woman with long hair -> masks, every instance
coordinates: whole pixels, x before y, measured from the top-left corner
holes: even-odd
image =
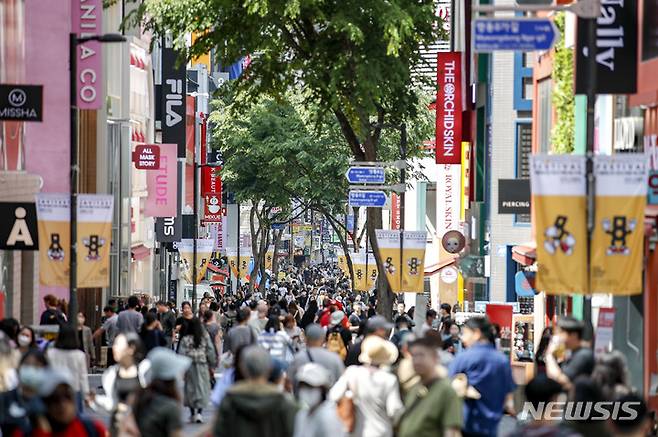
[[[308,303],[308,307],[305,312],[299,324],[300,329],[305,329],[309,325],[315,322],[316,315],[318,311],[318,305],[316,299],[310,299]]]
[[[56,341],[53,347],[48,348],[47,353],[47,358],[53,368],[60,368],[72,375],[72,384],[71,386],[75,393],[76,399],[76,404],[79,412],[83,411],[83,400],[89,396],[89,390],[88,371],[86,354],[81,350],[76,329],[71,324],[65,324],[60,326]]]
[[[36,338],[34,331],[31,327],[26,325],[20,328],[17,338],[18,349],[23,356],[28,352],[33,349],[37,349]]]
[[[187,329],[181,331],[181,337],[179,345],[178,353],[191,359],[191,365],[185,376],[185,390],[184,405],[189,408],[191,413],[190,422],[203,423],[202,412],[208,401],[210,395],[211,387],[210,377],[208,369],[216,367],[217,363],[217,359],[214,347],[208,333],[198,318],[195,317],[188,321]]]
[[[160,325],[155,314],[151,312],[147,312],[146,316],[144,316],[144,321],[140,330],[139,335],[143,344],[145,353],[147,354],[156,347],[162,347],[166,346],[167,342],[163,332],[160,328]]]
[[[102,385],[105,395],[96,395],[93,399],[95,404],[110,413],[110,435],[117,436],[119,425],[134,402],[134,396],[140,388],[146,387],[147,383],[146,375],[149,365],[148,361],[143,361],[143,347],[140,337],[135,333],[121,333],[115,337],[112,347],[112,353],[116,364],[108,368],[102,376]]]

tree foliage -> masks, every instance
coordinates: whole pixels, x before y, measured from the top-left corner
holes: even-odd
[[[554,54],[553,75],[554,86],[552,96],[552,102],[554,106],[556,114],[556,123],[552,130],[552,139],[553,150],[558,153],[570,153],[574,151],[575,131],[575,97],[573,91],[574,87],[573,82],[574,75],[573,66],[573,49],[565,47],[564,39],[561,39],[556,45]],[[563,12],[556,15],[555,20],[556,25],[561,33],[564,34],[565,26],[565,13]]]

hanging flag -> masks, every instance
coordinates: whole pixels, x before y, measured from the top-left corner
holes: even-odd
[[[265,254],[265,258],[264,263],[265,269],[271,271],[272,269],[274,257],[274,246],[270,245],[267,250]]]
[[[402,272],[402,292],[420,293],[424,293],[424,268],[427,232],[425,231],[403,231]]]
[[[228,265],[233,274],[234,277],[237,277],[238,273],[237,267],[238,265],[237,249],[235,248],[226,248],[227,259]]]
[[[110,283],[109,274],[109,263],[112,232],[113,204],[113,196],[100,194],[79,194],[77,202],[77,283],[79,288],[85,288],[108,287]]]
[[[586,161],[584,156],[562,155],[532,155],[531,160],[531,178],[532,204],[534,209],[537,237],[537,289],[550,294],[588,293],[587,262],[586,197],[586,186],[585,181]]]
[[[337,250],[336,248],[337,258],[337,265],[340,270],[347,276],[349,277],[350,276],[350,272],[349,267],[347,260],[347,256],[342,248],[338,248]]]
[[[644,224],[644,212],[646,204],[648,169],[646,156],[642,154],[620,154],[612,156],[594,156],[595,195],[595,222],[591,246],[591,266],[590,270],[591,292],[618,295],[642,294],[643,286],[642,270],[643,264]]]
[[[197,272],[195,284],[198,284],[205,276],[208,264],[210,261],[214,246],[214,239],[197,239]],[[193,239],[182,239],[180,242],[176,243],[180,256],[182,265],[180,271],[183,278],[188,283],[192,283],[193,271]]]
[[[366,254],[363,252],[356,252],[358,253],[351,252],[350,256],[352,260],[354,272],[354,287],[355,291],[368,291],[367,283],[366,260]]]
[[[69,286],[70,248],[70,195],[57,193],[39,193],[36,197],[36,203],[38,223],[39,245],[39,266],[40,284],[47,286]]]
[[[366,284],[367,292],[375,288],[378,275],[378,270],[375,255],[371,253],[367,255],[367,261],[365,267],[366,275]]]
[[[384,268],[384,272],[392,292],[396,293],[400,293],[402,289],[401,274],[401,249],[402,243],[400,240],[400,230],[376,230],[376,237],[379,249],[379,253],[381,257],[381,262]]]

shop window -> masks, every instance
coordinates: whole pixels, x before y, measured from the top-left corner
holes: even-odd
[[[516,53],[514,60],[514,109],[517,111],[530,111],[532,108],[533,86],[532,73],[532,62],[533,54]]]

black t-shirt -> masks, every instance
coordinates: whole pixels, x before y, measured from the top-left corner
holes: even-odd
[[[61,325],[66,322],[62,314],[59,310],[53,309],[46,309],[42,314],[40,320],[40,325]]]
[[[181,326],[179,332],[180,339],[184,336],[188,329],[188,327],[191,321],[191,319],[186,319],[185,317],[181,316],[176,319],[175,327]]]
[[[568,380],[573,381],[579,376],[583,375],[588,376],[592,373],[595,363],[593,351],[591,349],[582,347],[573,351],[570,358],[561,364],[562,372],[570,379]]]

